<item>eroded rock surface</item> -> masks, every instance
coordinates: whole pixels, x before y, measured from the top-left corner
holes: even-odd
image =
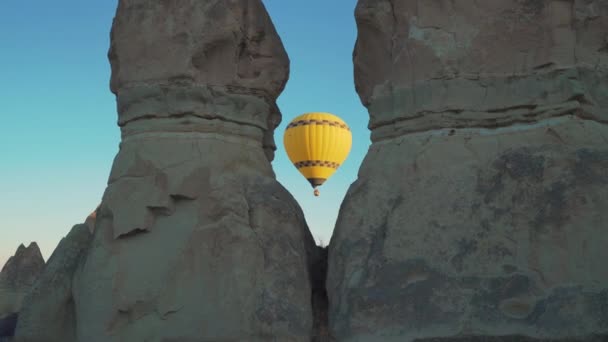
[[[49,259],[44,271],[24,299],[23,308],[19,314],[16,331],[17,341],[31,342],[46,341],[75,341],[75,322],[76,318],[75,313],[73,291],[73,275],[83,260],[84,254],[89,247],[92,237],[87,224],[80,224],[73,227],[69,234],[61,240]]]
[[[109,58],[112,66],[111,89],[117,96],[119,117],[118,122],[122,129],[123,137],[136,133],[171,132],[204,132],[249,137],[258,142],[263,135],[262,143],[268,158],[272,161],[275,148],[273,132],[282,119],[275,102],[288,80],[289,60],[278,35],[260,0],[198,1],[151,1],[121,0],[113,24]],[[133,37],[140,40],[134,45]]]
[[[273,131],[281,119],[275,101],[287,81],[289,62],[280,40],[260,0],[169,1],[121,0],[113,23],[109,56],[112,67],[111,89],[117,95],[118,117],[122,139],[100,207],[95,212],[94,230],[89,224],[80,226],[78,234],[92,231],[92,238],[72,272],[58,272],[66,275],[56,293],[40,292],[41,304],[32,303],[32,312],[54,306],[64,317],[48,323],[31,316],[27,323],[18,322],[17,336],[27,340],[40,339],[59,328],[68,332],[57,341],[310,341],[313,323],[309,269],[317,252],[301,210],[293,198],[276,180],[270,163],[274,150]]]
[[[604,265],[608,235],[608,1],[537,1],[359,0],[356,12],[359,33],[354,56],[357,91],[369,110],[373,144],[343,204],[329,250],[328,290],[330,331],[338,341],[510,341],[520,337],[530,341],[607,339],[608,327],[608,269]]]
[[[0,272],[0,319],[18,312],[21,308],[23,299],[45,267],[45,263],[39,248],[34,241],[27,247],[21,245],[18,247],[14,256],[10,257]]]

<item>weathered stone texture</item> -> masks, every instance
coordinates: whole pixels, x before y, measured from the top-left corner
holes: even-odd
[[[73,227],[67,236],[62,239],[47,262],[45,269],[25,298],[23,308],[19,314],[16,331],[16,340],[26,342],[66,342],[75,341],[75,315],[72,279],[84,256],[85,251],[89,247],[92,236],[89,230],[89,225],[81,224]]]
[[[359,1],[356,12],[359,31],[354,60],[356,86],[362,100],[369,108],[371,115],[370,125],[374,141],[413,131],[419,131],[442,127],[491,127],[519,122],[532,122],[547,117],[558,116],[577,111],[582,115],[608,121],[608,114],[600,109],[608,106],[608,93],[604,75],[608,59],[608,3],[604,1],[534,1],[514,0],[477,2],[472,0],[454,1],[435,0],[429,1],[382,0],[378,1]]]
[[[275,102],[287,79],[289,62],[280,40],[260,0],[164,1],[140,0],[121,0],[114,20],[109,58],[112,66],[111,90],[117,95],[119,124],[122,132],[122,139],[101,204],[95,213],[94,227],[88,222],[80,230],[93,233],[90,244],[83,252],[73,272],[62,272],[60,289],[40,294],[42,304],[32,304],[32,313],[54,306],[65,315],[60,321],[43,322],[31,317],[26,324],[19,320],[17,334],[32,341],[43,338],[45,333],[61,328],[67,332],[58,340],[95,342],[130,341],[310,341],[313,323],[309,269],[317,253],[300,208],[290,194],[276,181],[270,162],[274,148],[273,132],[281,117]]]
[[[9,258],[0,272],[0,319],[17,312],[21,309],[23,299],[45,267],[45,263],[38,246],[34,241],[27,247],[20,245],[17,249],[15,255]]]
[[[354,56],[357,91],[369,110],[373,144],[343,203],[329,251],[328,289],[330,330],[337,341],[439,341],[498,340],[508,341],[519,336],[531,340],[571,339],[588,340],[606,338],[608,331],[608,270],[603,264],[608,243],[608,101],[608,1],[537,1],[359,0],[356,12],[359,33]]]
[[[275,29],[260,0],[164,1],[121,0],[113,24],[109,57],[112,67],[111,90],[117,95],[119,123],[123,127],[123,134],[146,131],[202,131],[245,135],[260,140],[262,135],[267,156],[272,160],[275,147],[273,133],[282,118],[275,103],[288,78],[289,60]],[[245,125],[239,128],[212,124],[220,120]]]

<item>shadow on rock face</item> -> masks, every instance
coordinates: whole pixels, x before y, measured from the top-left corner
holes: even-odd
[[[328,260],[328,247],[317,247],[317,254],[312,266],[311,271],[312,303],[314,320],[313,325],[313,335],[312,342],[326,342],[331,341],[328,324],[328,299],[325,284],[326,284]]]
[[[14,335],[15,329],[17,323],[18,313],[13,313],[0,319],[0,341],[7,337],[11,337]]]

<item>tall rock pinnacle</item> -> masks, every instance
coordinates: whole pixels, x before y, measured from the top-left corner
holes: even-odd
[[[27,247],[20,245],[17,249],[15,255],[9,258],[3,267],[0,272],[0,318],[20,311],[23,298],[30,289],[44,268],[45,263],[39,248],[34,241]]]
[[[608,268],[603,265],[608,253],[608,4],[605,0],[541,1],[359,0],[356,11],[358,34],[354,55],[356,87],[369,112],[373,143],[342,206],[329,251],[328,289],[330,330],[338,341],[486,341],[513,340],[566,338],[590,341],[595,334],[608,334]]]
[[[44,281],[60,283],[59,292],[39,291],[31,296],[39,296],[19,317],[16,339],[33,340],[52,335],[57,341],[310,341],[312,326],[311,292],[309,267],[315,247],[301,210],[293,198],[275,179],[271,164],[274,149],[273,132],[281,118],[275,101],[287,81],[289,62],[281,42],[260,0],[181,0],[167,1],[145,0],[120,0],[112,28],[109,56],[112,68],[111,89],[117,96],[118,118],[122,139],[100,207],[96,210],[94,229],[86,225],[77,226],[57,249],[53,270],[66,277],[49,277]],[[86,235],[92,231],[91,241],[86,245]],[[65,313],[57,320],[56,312]]]

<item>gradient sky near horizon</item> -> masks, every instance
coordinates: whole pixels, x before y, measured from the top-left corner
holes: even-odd
[[[0,119],[0,267],[14,253],[18,245],[37,241],[46,260],[74,224],[81,223],[100,202],[120,139],[114,96],[109,89],[110,66],[107,57],[109,33],[118,0],[91,1],[73,0],[42,1],[26,0],[3,0],[0,5]],[[284,118],[274,134],[278,147],[273,165],[277,178],[294,196],[304,211],[308,225],[316,239],[328,244],[343,197],[351,183],[355,181],[359,167],[369,146],[368,115],[355,92],[353,76],[352,53],[356,37],[354,14],[356,0],[311,0],[307,1],[263,0],[291,60],[290,78],[278,102]],[[325,111],[337,114],[349,124],[353,133],[353,148],[348,159],[335,175],[320,188],[321,197],[314,197],[310,186],[289,161],[282,145],[283,133],[288,122],[296,116],[308,111]]]

